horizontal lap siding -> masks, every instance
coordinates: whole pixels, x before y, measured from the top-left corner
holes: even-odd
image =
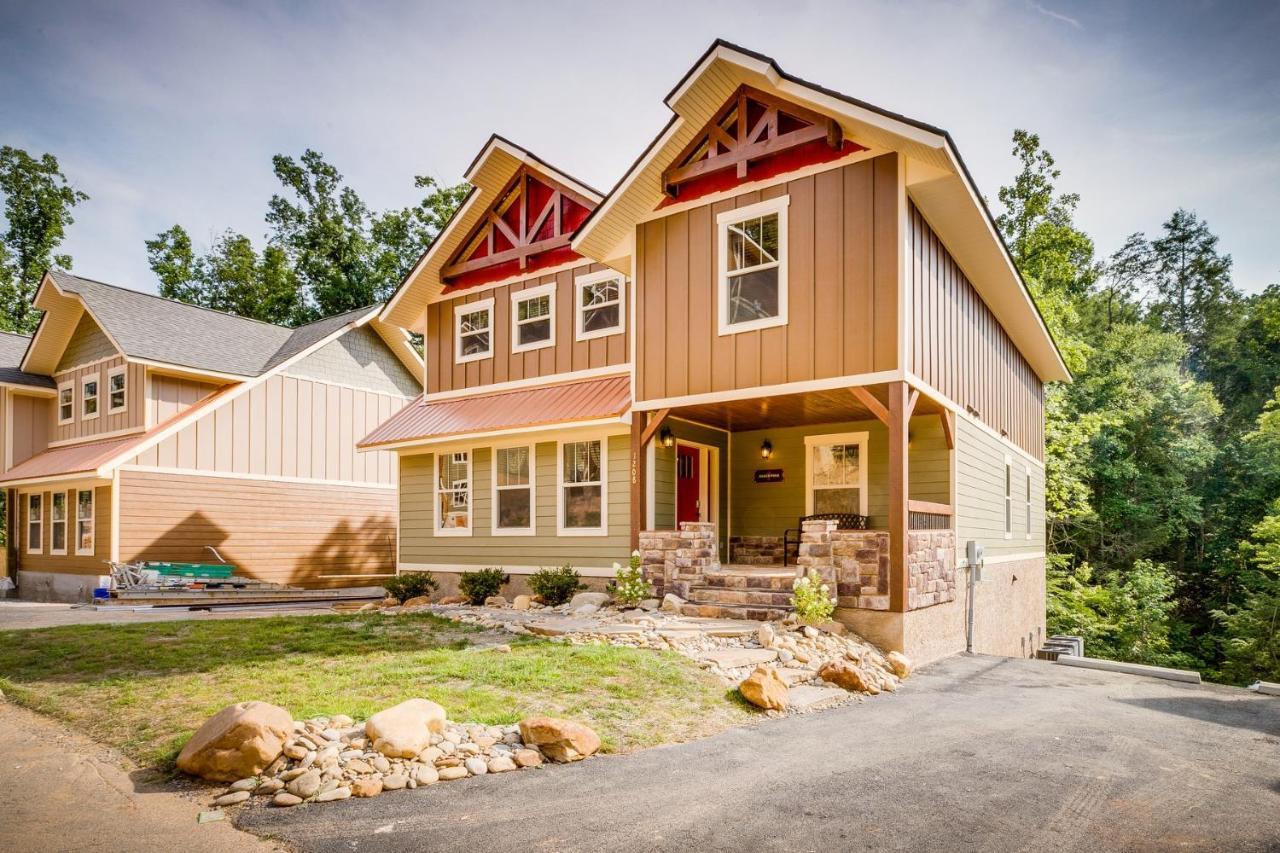
[[[912,372],[959,404],[974,409],[980,419],[1038,459],[1043,459],[1043,385],[1013,342],[915,206],[909,206],[909,255],[907,284],[914,326],[909,357]]]
[[[43,523],[41,528],[42,554],[28,554],[28,497],[34,490],[18,492],[19,522],[18,533],[19,541],[18,566],[22,571],[59,573],[83,575],[107,575],[111,571],[106,563],[111,553],[111,486],[96,486],[94,490],[94,555],[75,555],[77,501],[74,489],[68,489],[67,532],[67,555],[54,555],[50,553],[51,531],[51,490],[43,492]]]
[[[596,368],[627,365],[629,359],[629,320],[620,333],[581,342],[575,341],[576,278],[605,268],[599,264],[586,265],[493,288],[464,291],[454,298],[431,304],[427,310],[427,392],[434,393]],[[512,353],[511,318],[511,296],[515,292],[552,283],[556,283],[554,315],[555,346],[521,353]],[[458,306],[490,298],[494,300],[492,335],[493,357],[462,364],[456,363],[455,328],[454,314]],[[623,291],[624,318],[629,296]]]
[[[658,399],[888,370],[897,367],[898,168],[896,155],[886,155],[680,212],[638,225],[636,235],[638,336],[637,355],[639,399]],[[718,334],[717,296],[718,214],[782,195],[789,196],[787,265],[789,322],[785,326],[722,336]]]
[[[962,548],[969,539],[983,542],[988,556],[1029,552],[1043,552],[1045,547],[1044,470],[1009,449],[996,437],[962,416],[957,421],[957,545]],[[1013,466],[1013,529],[1011,538],[1005,539],[1005,455],[1010,456]],[[1031,538],[1027,537],[1025,517],[1025,475],[1029,470],[1032,482],[1032,503]]]
[[[315,587],[359,585],[359,578],[326,577],[337,575],[379,575],[395,571],[396,499],[392,489],[265,481],[125,470],[121,475],[120,556],[125,561],[140,560],[209,562],[215,559],[205,546],[214,546],[224,559],[236,566],[237,574],[273,582]]]
[[[625,563],[629,553],[629,437],[613,436],[608,439],[608,536],[556,536],[557,446],[553,441],[535,444],[536,535],[527,536],[492,536],[492,450],[487,447],[473,448],[472,471],[472,536],[434,536],[433,485],[435,454],[407,455],[400,459],[401,562],[412,564],[455,564],[459,566],[560,566],[567,563],[579,567],[608,567],[614,562]]]

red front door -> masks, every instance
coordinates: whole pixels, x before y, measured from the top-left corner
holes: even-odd
[[[698,448],[677,445],[676,523],[687,521],[702,521],[700,501],[701,497],[700,454]]]

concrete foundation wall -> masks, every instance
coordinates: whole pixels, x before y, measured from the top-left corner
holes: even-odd
[[[36,572],[19,570],[17,574],[18,596],[24,600],[43,602],[89,602],[92,598],[92,591],[97,585],[97,576],[78,574],[50,572]],[[110,574],[105,563],[103,575]]]

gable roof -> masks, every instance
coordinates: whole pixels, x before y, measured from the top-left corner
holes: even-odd
[[[426,306],[440,296],[445,286],[441,276],[442,271],[462,243],[486,214],[522,165],[567,187],[596,204],[604,197],[601,193],[548,163],[529,151],[494,133],[470,164],[464,176],[473,186],[470,192],[388,301],[380,316],[382,321],[407,329],[420,331]]]
[[[30,336],[7,332],[0,332],[0,384],[18,385],[46,389],[55,389],[56,385],[50,377],[24,372],[20,366],[31,340]]]
[[[739,87],[745,84],[833,118],[838,122],[845,137],[868,149],[871,155],[897,151],[907,158],[906,191],[945,242],[950,252],[1042,381],[1070,380],[1070,373],[978,190],[949,133],[938,128],[785,73],[771,57],[717,39],[664,99],[673,116],[583,224],[570,245],[580,253],[626,272],[636,223],[652,215],[664,198],[661,174]]]

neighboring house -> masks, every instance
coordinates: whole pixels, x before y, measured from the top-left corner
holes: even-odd
[[[83,600],[108,569],[107,561],[161,560],[215,562],[211,547],[247,577],[314,587],[371,584],[395,569],[395,454],[358,454],[354,442],[420,392],[422,363],[404,331],[379,321],[377,305],[290,330],[54,271],[44,277],[33,303],[44,312],[33,338],[0,334],[0,428],[4,455],[0,486],[7,488],[9,564],[23,598]]]
[[[606,198],[503,139],[492,138],[466,175],[474,191],[383,310],[382,320],[426,335],[426,393],[364,438],[361,447],[400,454],[400,571],[430,570],[449,580],[465,566],[503,566],[520,581],[537,567],[571,564],[587,577],[604,578],[638,546],[656,586],[695,601],[703,613],[768,617],[785,608],[796,563],[819,570],[839,599],[838,618],[880,643],[928,661],[966,646],[966,542],[985,545],[985,567],[975,595],[974,649],[1028,656],[1045,640],[1044,384],[1071,377],[948,133],[785,74],[770,58],[717,41],[665,99],[674,115]]]

